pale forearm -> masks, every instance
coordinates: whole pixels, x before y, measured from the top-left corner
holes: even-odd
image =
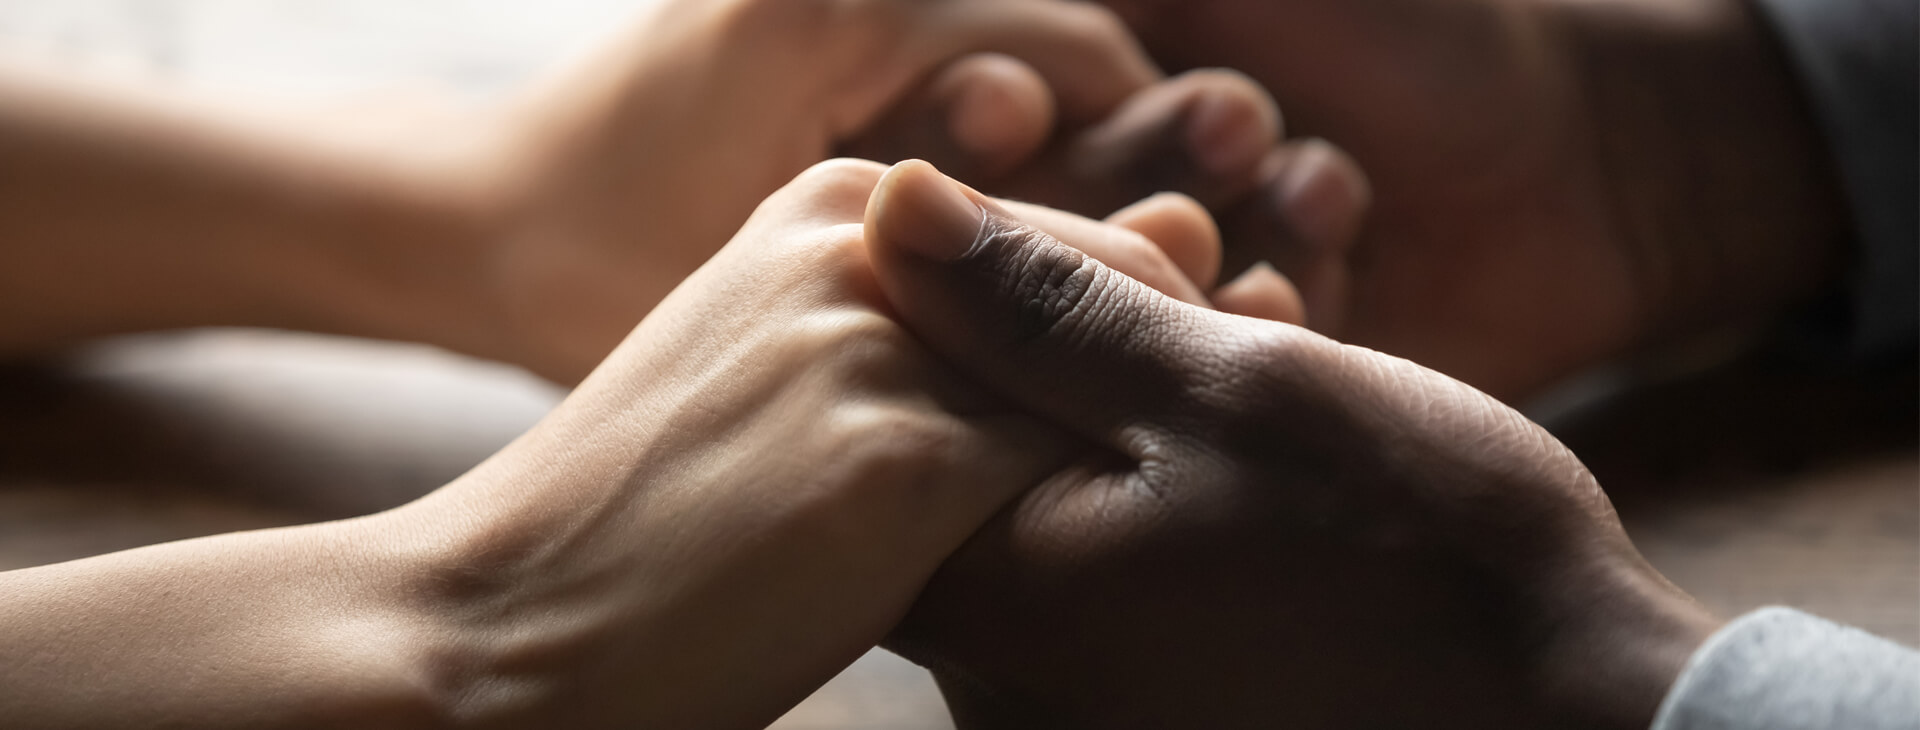
[[[338,145],[327,129],[275,124],[156,93],[94,85],[14,69],[0,71],[0,302],[0,353],[18,353],[103,334],[207,325],[270,326],[379,337],[422,339],[472,348],[478,333],[460,332],[461,307],[473,308],[477,265],[470,220],[454,187],[439,184],[454,175],[405,149],[383,158],[377,148]]]
[[[436,625],[410,605],[408,561],[369,532],[363,521],[218,536],[150,547],[0,575],[0,712],[19,727],[170,727],[419,726],[435,719],[441,708],[429,668]]]

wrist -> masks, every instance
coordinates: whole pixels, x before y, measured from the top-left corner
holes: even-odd
[[[543,593],[537,574],[539,560],[553,554],[553,542],[543,539],[532,523],[475,499],[464,478],[431,497],[379,516],[387,552],[404,577],[399,584],[419,642],[406,654],[415,665],[405,674],[421,678],[419,703],[455,726],[515,726],[545,715],[557,720],[570,669],[593,666],[581,649],[594,643],[590,629],[605,622],[579,620],[595,614]]]
[[[450,145],[420,144],[431,151],[397,160],[365,161],[360,188],[363,205],[347,214],[362,222],[349,276],[339,277],[333,288],[306,299],[325,323],[313,329],[433,345],[464,354],[518,365],[565,385],[581,380],[640,319],[624,302],[607,300],[606,293],[660,292],[648,304],[671,290],[671,283],[647,281],[646,255],[655,253],[644,241],[613,240],[624,232],[608,230],[591,210],[576,210],[553,201],[591,197],[552,178],[556,151],[539,143],[554,136],[508,113],[492,113],[481,119],[480,133]],[[583,260],[582,241],[633,252],[632,260]]]
[[[1554,6],[1565,47],[1572,49],[1593,143],[1617,225],[1613,233],[1638,252],[1643,292],[1637,328],[1642,346],[1680,344],[1708,334],[1755,331],[1791,307],[1814,296],[1837,277],[1845,244],[1845,219],[1835,171],[1781,49],[1751,7],[1741,0],[1623,0],[1601,3],[1568,0]]]
[[[252,249],[263,251],[264,263],[248,281],[263,290],[257,301],[272,314],[248,323],[352,336],[425,343],[474,354],[494,355],[486,298],[487,202],[476,171],[473,138],[446,135],[440,124],[417,126],[407,134],[362,144],[321,139],[289,139],[281,144],[303,150],[297,160],[280,162],[276,177],[291,180],[271,193],[279,198],[279,230],[257,235]]]
[[[1564,608],[1549,611],[1547,635],[1535,660],[1536,689],[1546,716],[1557,726],[1643,730],[1649,727],[1660,705],[1694,651],[1724,623],[1633,554],[1594,570],[1569,570],[1549,594]]]
[[[672,92],[696,83],[673,75],[679,68],[652,60],[662,49],[656,44],[632,58],[606,59],[595,66],[618,68],[624,72],[582,72],[562,78],[497,111],[484,125],[491,130],[464,168],[443,177],[457,227],[474,264],[466,274],[471,312],[456,349],[513,363],[566,385],[582,380],[660,302],[725,242],[760,199],[714,189],[777,187],[712,162],[701,146],[684,144],[698,135],[698,114],[649,114],[649,110],[674,106]]]
[[[349,322],[349,334],[428,344],[472,355],[497,358],[508,354],[495,325],[497,306],[489,292],[492,248],[484,198],[464,182],[473,172],[450,166],[392,172],[369,184],[374,191],[371,202],[361,214],[367,220],[354,289],[330,294],[326,300],[334,315]]]
[[[415,652],[437,713],[462,725],[595,724],[594,718],[646,719],[662,707],[672,708],[666,693],[685,689],[669,675],[684,657],[666,649],[659,626],[677,607],[674,581],[657,579],[662,557],[635,545],[655,531],[635,515],[628,483],[655,469],[645,454],[655,439],[638,429],[613,448],[579,449],[592,431],[562,405],[560,414],[461,478],[426,497],[381,515],[387,551],[403,569],[410,610],[430,641]],[[595,413],[585,417],[620,418],[616,413]]]

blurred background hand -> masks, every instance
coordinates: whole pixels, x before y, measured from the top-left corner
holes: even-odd
[[[1836,273],[1844,228],[1830,167],[1779,48],[1750,7],[1732,0],[1573,0],[1108,0],[1166,67],[1225,66],[1243,70],[1274,93],[1296,134],[1325,137],[1351,153],[1372,179],[1373,216],[1353,247],[1314,245],[1312,218],[1297,215],[1293,235],[1245,234],[1226,221],[1230,262],[1270,260],[1301,286],[1311,326],[1335,337],[1413,359],[1502,397],[1522,397],[1596,362],[1731,329],[1750,329],[1816,292]],[[1344,199],[1350,191],[1296,187],[1281,196]]]
[[[953,3],[870,0],[846,3],[817,0],[686,1],[665,4],[602,54],[576,63],[520,102],[479,171],[457,182],[486,237],[500,341],[476,347],[566,383],[598,361],[633,321],[718,247],[759,200],[805,166],[839,153],[886,161],[917,157],[954,169],[989,192],[1101,218],[1156,192],[1179,191],[1217,210],[1239,202],[1288,169],[1275,104],[1258,85],[1237,74],[1206,69],[1163,80],[1115,16],[1097,5],[1023,0]],[[1318,174],[1341,174],[1363,187],[1350,165]]]

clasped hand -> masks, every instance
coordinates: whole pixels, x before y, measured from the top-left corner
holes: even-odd
[[[375,522],[417,527],[383,530],[387,553],[413,556],[426,580],[426,615],[446,618],[428,673],[454,715],[547,722],[639,722],[655,727],[749,727],[769,721],[877,642],[898,622],[935,568],[1010,498],[1037,483],[1072,451],[1072,438],[958,375],[897,323],[870,262],[876,252],[943,221],[921,207],[927,186],[954,186],[921,162],[885,183],[880,164],[843,160],[816,165],[765,201],[728,245],[660,305],[560,408],[531,432],[460,481]],[[1203,303],[1207,272],[1184,270],[1137,230],[1151,230],[1195,267],[1218,253],[1217,233],[1197,202],[1161,195],[1122,211],[1107,224],[1037,207],[962,198],[961,208],[1013,211],[1187,302]],[[1278,277],[1243,283],[1237,300],[1253,303],[1292,296]],[[567,703],[541,692],[555,687],[595,701]]]
[[[1645,716],[1715,621],[1639,558],[1591,475],[1549,435],[1494,399],[1421,367],[1283,324],[1209,310],[1174,262],[1118,227],[988,199],[920,164],[833,162],[812,169],[764,203],[730,245],[664,302],[550,420],[460,483],[408,508],[422,524],[454,524],[448,514],[489,515],[433,549],[459,649],[446,673],[477,713],[534,711],[584,719],[643,718],[662,726],[747,726],[770,719],[879,639],[935,670],[963,727],[1254,727],[1281,716],[1330,727],[1628,725]],[[619,702],[490,704],[488,688],[528,675]],[[1216,248],[1213,229],[1196,206],[1163,198],[1132,218]],[[1128,277],[1087,254],[1133,262]]]

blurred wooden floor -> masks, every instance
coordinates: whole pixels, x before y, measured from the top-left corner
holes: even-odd
[[[113,340],[58,360],[0,367],[0,570],[48,563],[170,539],[365,513],[404,502],[454,477],[536,421],[562,394],[517,370],[418,347],[257,331],[206,331]],[[1768,603],[1792,604],[1910,644],[1920,643],[1920,459],[1915,450],[1915,391],[1911,376],[1877,385],[1738,371],[1628,395],[1564,420],[1561,430],[1613,493],[1629,530],[1655,566],[1726,616]],[[875,651],[773,727],[909,730],[952,727],[925,672],[883,652]]]

